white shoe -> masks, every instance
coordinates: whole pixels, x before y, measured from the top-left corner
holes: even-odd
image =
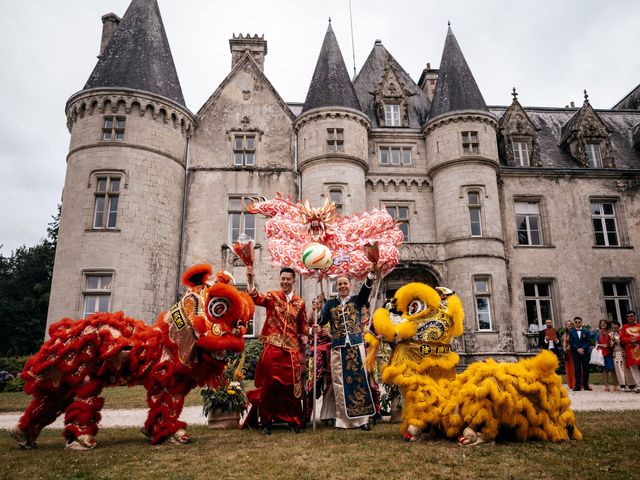
[[[22,449],[29,449],[36,448],[37,446],[36,442],[29,438],[26,432],[22,430],[16,425],[8,429],[9,433]]]
[[[487,446],[494,445],[496,441],[490,441],[485,438],[482,433],[477,433],[472,429],[470,427],[466,427],[463,432],[463,433],[458,439],[458,445],[463,447],[480,446]]]
[[[187,435],[186,430],[182,429],[179,429],[179,430],[175,432],[173,436],[172,436],[167,439],[167,443],[177,445],[183,445],[189,443],[191,441],[189,436]]]
[[[85,434],[86,435],[81,435],[72,441],[68,441],[65,446],[65,448],[72,450],[84,451],[93,449],[97,446],[97,442],[91,435]]]

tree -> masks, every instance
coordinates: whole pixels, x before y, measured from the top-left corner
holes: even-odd
[[[0,356],[27,355],[36,352],[43,342],[47,314],[60,214],[60,205],[58,211],[49,224],[47,230],[47,237],[32,247],[21,246],[8,257],[0,255],[0,328],[2,332],[0,339]]]

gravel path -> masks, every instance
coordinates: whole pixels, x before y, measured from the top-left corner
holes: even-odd
[[[571,405],[574,411],[609,411],[640,410],[640,393],[620,392],[605,392],[603,386],[593,386],[593,391],[583,391],[579,392],[569,391],[569,396],[571,400]],[[146,417],[146,409],[105,409],[101,411],[102,417],[100,427],[117,427],[142,426]],[[198,406],[184,408],[181,419],[191,425],[207,425],[207,420],[202,414],[202,408]],[[21,412],[0,414],[0,429],[6,429],[16,424]],[[63,429],[63,416],[60,416],[56,421],[46,428]]]

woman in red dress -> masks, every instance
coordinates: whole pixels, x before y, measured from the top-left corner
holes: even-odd
[[[564,353],[565,371],[567,382],[567,386],[571,389],[575,389],[575,381],[574,362],[571,354],[571,350],[569,342],[569,330],[574,329],[574,324],[572,320],[568,320],[565,324],[565,330],[563,336],[563,347]]]

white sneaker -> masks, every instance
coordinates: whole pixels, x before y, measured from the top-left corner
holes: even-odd
[[[29,438],[26,432],[22,430],[16,425],[8,429],[9,433],[22,449],[29,449],[36,448],[37,446],[36,442]]]
[[[90,450],[96,447],[97,443],[95,439],[90,435],[87,434],[83,435],[79,435],[76,439],[72,441],[68,441],[65,446],[66,449],[77,450],[81,451]]]

